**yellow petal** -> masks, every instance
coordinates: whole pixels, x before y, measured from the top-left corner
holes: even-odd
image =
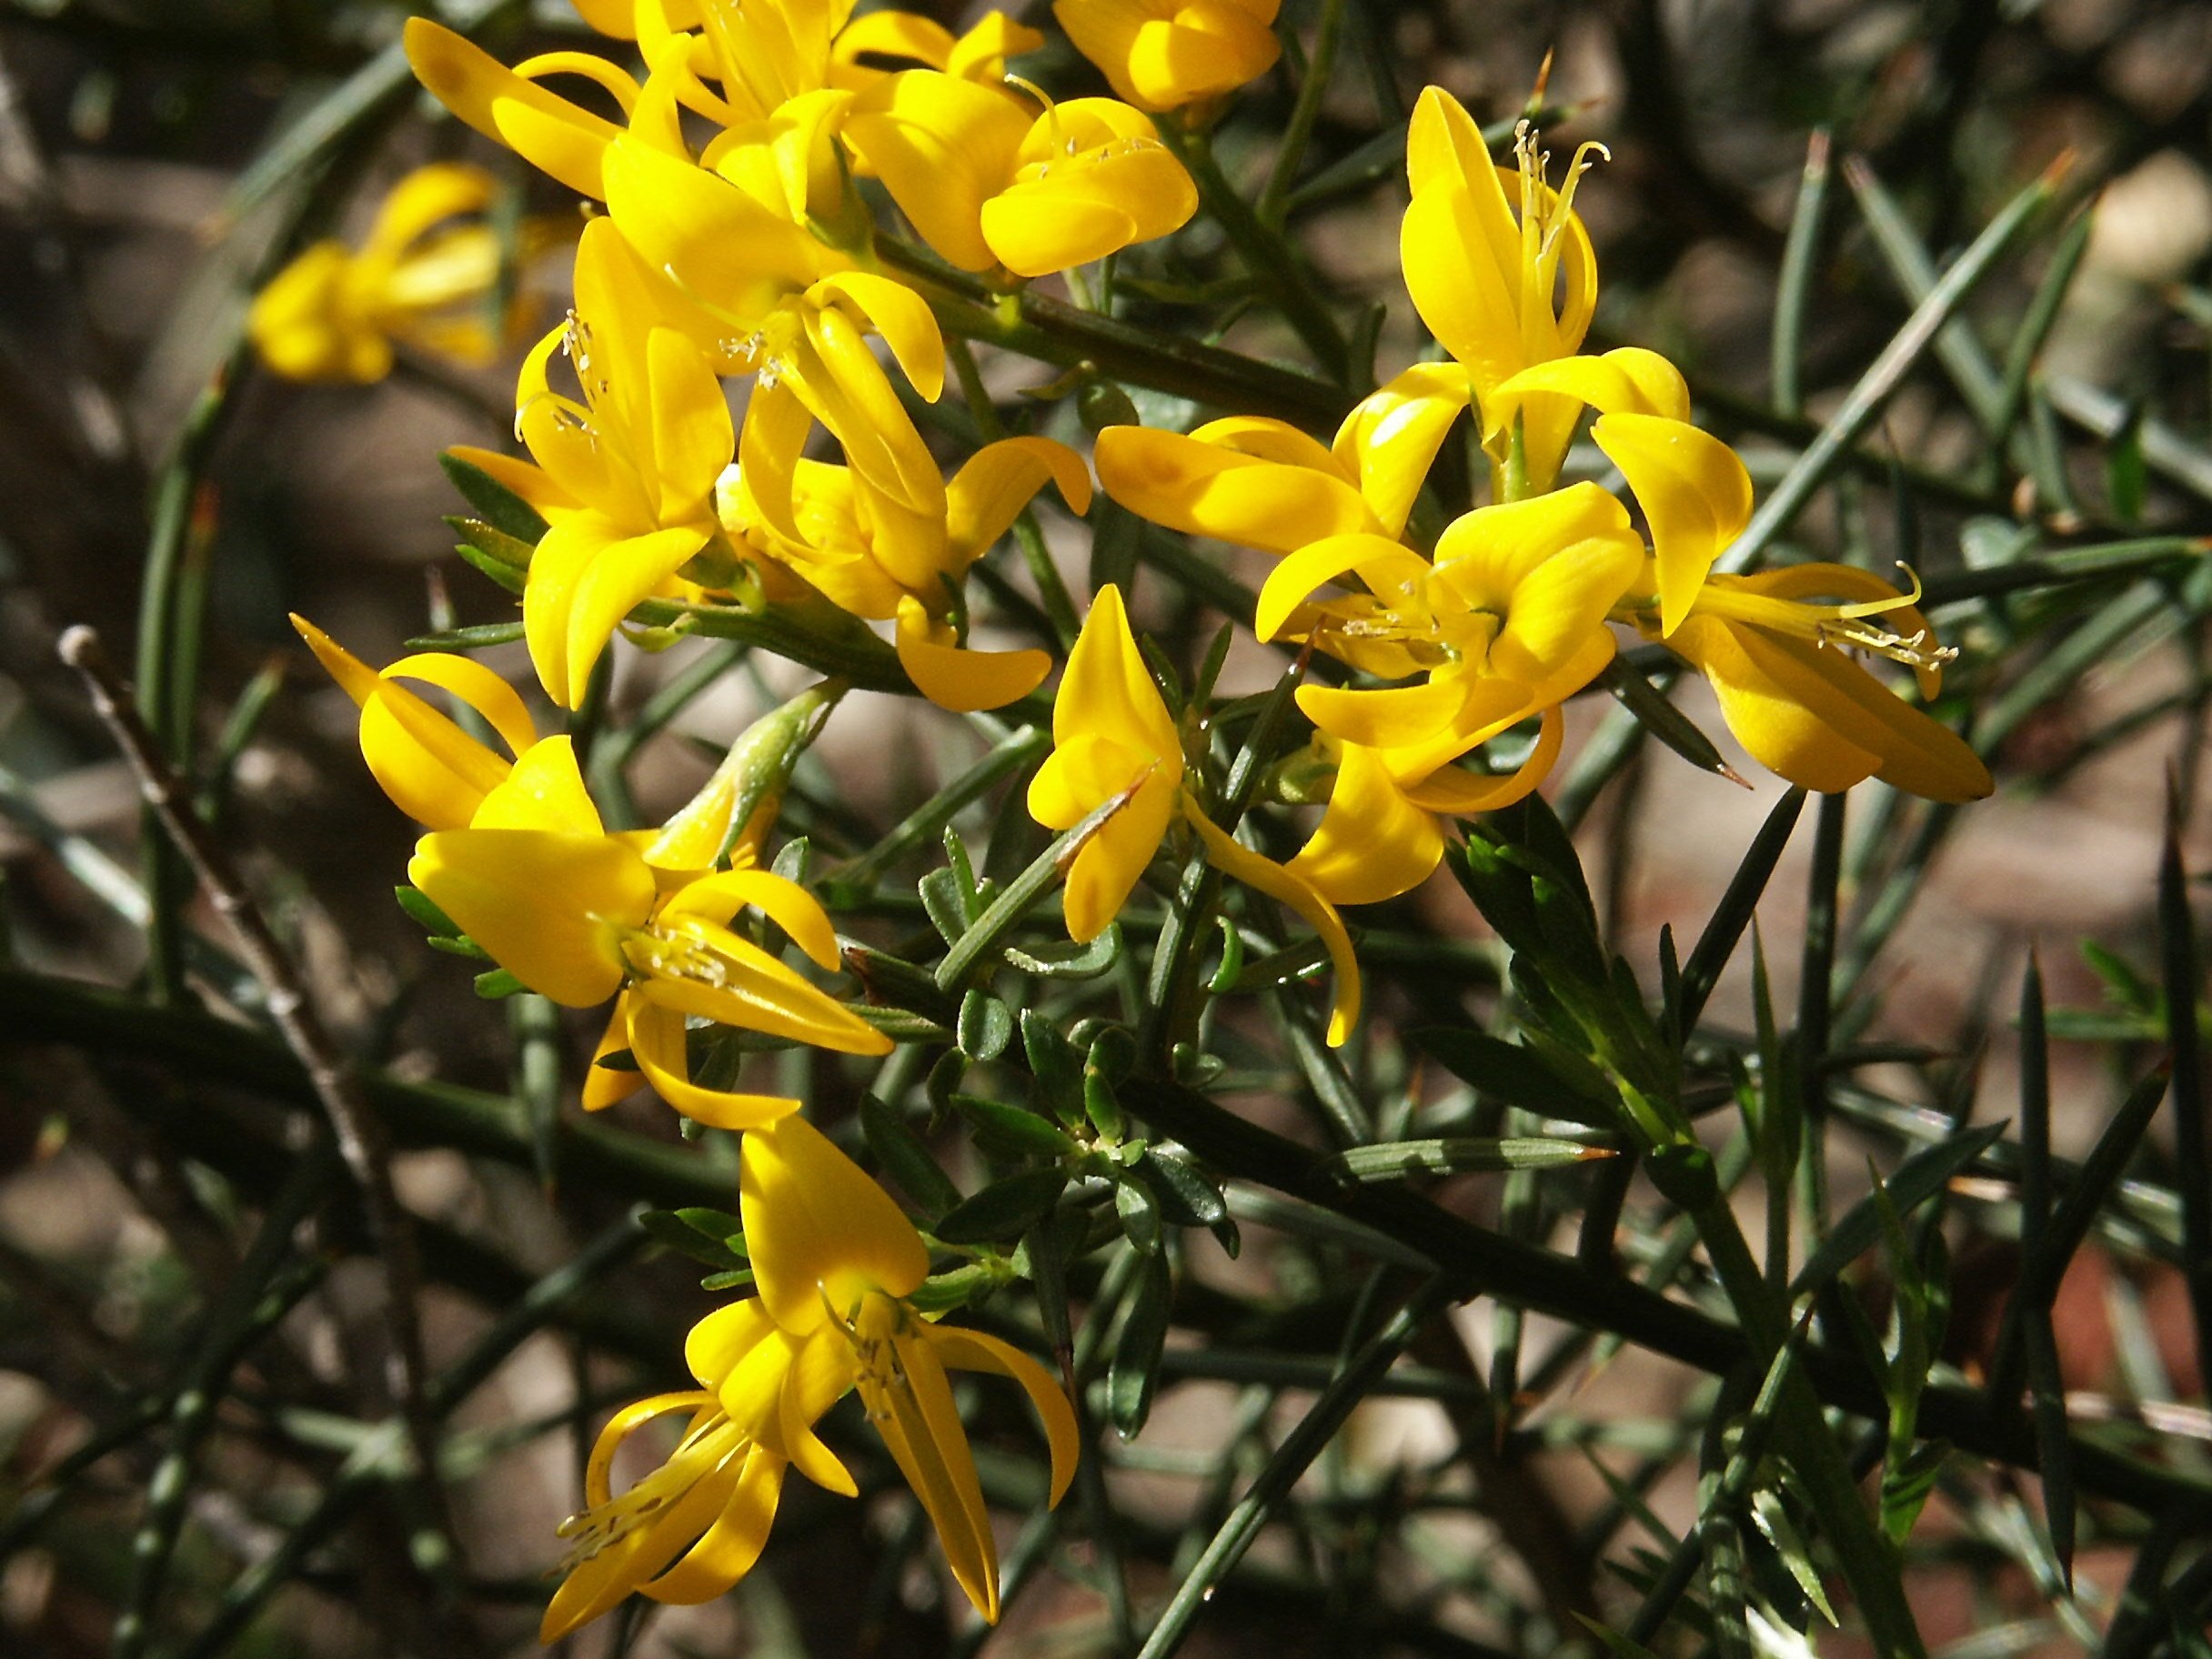
[[[1593,427],[1592,438],[1623,472],[1644,513],[1656,564],[1663,638],[1681,625],[1714,560],[1742,532],[1752,514],[1752,484],[1741,460],[1728,446],[1688,423],[1655,416],[1619,414],[1604,416]]]
[[[666,1604],[698,1604],[721,1596],[752,1568],[765,1545],[778,1505],[785,1460],[756,1445],[742,1453],[743,1462],[710,1529],[679,1563],[659,1577],[639,1586],[639,1593]]]
[[[909,597],[900,604],[895,646],[902,667],[927,699],[948,711],[963,713],[999,709],[1034,691],[1051,672],[1053,661],[1048,653],[1033,649],[989,653],[936,640],[920,602]]]
[[[510,148],[567,186],[587,196],[603,198],[602,159],[618,127],[519,75],[453,31],[425,18],[409,18],[403,35],[406,53],[422,84],[451,111],[480,133]]]
[[[1465,688],[1456,680],[1432,680],[1423,684],[1375,689],[1355,689],[1307,684],[1298,687],[1295,696],[1300,708],[1321,729],[1348,744],[1390,749],[1423,742],[1452,726],[1467,701]]]
[[[844,137],[867,162],[920,237],[947,262],[970,272],[988,270],[999,262],[981,228],[985,203],[1013,183],[1018,153],[1031,124],[1022,106],[1000,91],[928,68],[881,77],[855,102],[843,127]]]
[[[710,302],[726,309],[731,318],[724,332],[758,328],[777,299],[823,274],[827,253],[805,230],[722,176],[632,140],[609,145],[603,167],[609,213],[621,234],[651,269],[671,275],[696,303]]]
[[[1368,532],[1322,538],[1288,555],[1271,571],[1258,596],[1253,628],[1259,638],[1271,641],[1280,636],[1294,612],[1319,588],[1348,573],[1357,572],[1373,593],[1386,600],[1417,591],[1430,571],[1429,564],[1394,540]]]
[[[1522,799],[1539,787],[1558,759],[1563,742],[1564,719],[1556,704],[1544,709],[1537,739],[1523,764],[1511,774],[1485,776],[1448,766],[1399,785],[1403,796],[1412,804],[1428,812],[1458,817],[1498,809]]]
[[[659,919],[669,922],[684,916],[699,916],[724,925],[742,908],[757,909],[775,922],[817,965],[834,971],[841,960],[833,924],[819,901],[800,885],[766,870],[746,869],[725,871],[690,881],[663,907]]]
[[[946,59],[934,65],[954,75],[993,83],[1003,75],[1006,58],[1039,50],[1046,45],[1046,37],[1041,32],[1017,22],[994,8],[952,43]]]
[[[944,489],[941,473],[870,348],[859,324],[838,308],[805,307],[803,336],[792,343],[790,384],[795,393],[843,445],[851,468],[900,505],[925,516],[944,514]]]
[[[1041,159],[981,205],[982,235],[1000,262],[1018,275],[1033,277],[1070,268],[1180,229],[1197,209],[1196,188],[1179,160],[1159,142],[1143,116],[1127,106],[1096,99],[1063,103],[1039,119],[1024,149],[1034,149],[1041,138],[1053,144],[1049,159]],[[1090,145],[1075,135],[1092,123],[1100,129]]]
[[[864,272],[843,272],[825,277],[809,288],[808,297],[818,305],[826,305],[832,296],[851,305],[884,341],[911,385],[926,400],[934,401],[941,395],[944,371],[942,336],[929,305],[916,290],[889,278]]]
[[[587,839],[603,835],[603,823],[582,779],[570,738],[564,734],[543,739],[521,752],[503,780],[486,795],[471,821],[471,828],[488,830],[533,830]]]
[[[683,1115],[710,1127],[737,1131],[750,1130],[800,1110],[797,1099],[704,1088],[691,1081],[684,1015],[643,997],[629,994],[628,1046],[643,1077],[662,1100]]]
[[[1690,412],[1689,390],[1679,370],[1660,353],[1627,346],[1596,356],[1576,356],[1553,359],[1526,367],[1495,389],[1490,406],[1503,421],[1523,397],[1535,395],[1564,397],[1593,408],[1599,414],[1634,413],[1686,421]]]
[[[781,962],[735,933],[693,918],[669,918],[664,912],[653,930],[673,944],[674,950],[638,949],[631,962],[649,976],[634,988],[638,998],[691,1015],[842,1052],[881,1055],[892,1047],[889,1039]]]
[[[1129,49],[1127,76],[1133,94],[1130,101],[1148,109],[1167,110],[1235,89],[1265,74],[1280,55],[1280,43],[1272,31],[1236,6],[1200,2],[1179,6],[1174,20],[1153,19],[1140,25]]]
[[[628,990],[618,995],[580,1086],[580,1106],[588,1112],[600,1111],[633,1095],[644,1081],[638,1071],[599,1065],[599,1060],[629,1049]]]
[[[653,328],[647,338],[652,464],[657,478],[659,515],[664,526],[699,520],[709,513],[715,483],[732,459],[735,442],[734,427],[719,380],[695,345],[685,335],[669,328]]]
[[[890,1348],[880,1367],[863,1366],[858,1382],[872,1422],[934,1526],[954,1577],[986,1622],[995,1624],[1000,1611],[995,1547],[970,1450],[944,1371],[930,1342],[909,1313],[878,1295],[863,1309],[857,1339],[861,1344]]]
[[[588,840],[539,830],[511,829],[467,829],[424,836],[408,865],[408,878],[493,958],[534,990],[567,1006],[586,1007],[606,1000],[623,982],[624,966],[612,929],[643,923],[656,893],[650,868],[628,847],[612,839]]]
[[[1328,536],[1382,530],[1359,493],[1338,473],[1255,459],[1181,435],[1131,426],[1117,426],[1100,434],[1094,457],[1101,486],[1112,498],[1136,514],[1167,528],[1282,554]]]
[[[1362,980],[1347,932],[1334,907],[1308,882],[1280,865],[1243,847],[1216,825],[1186,795],[1183,799],[1183,816],[1197,830],[1212,862],[1224,873],[1295,910],[1322,938],[1334,970],[1337,986],[1327,1038],[1330,1046],[1342,1046],[1357,1022],[1362,1001]]]
[[[1110,583],[1100,588],[1071,653],[1054,708],[1055,742],[1087,733],[1102,733],[1141,755],[1157,758],[1171,784],[1179,781],[1182,771],[1181,739],[1134,639],[1118,587]]]
[[[1427,879],[1442,858],[1443,836],[1433,815],[1408,803],[1378,751],[1362,745],[1343,745],[1336,780],[1322,821],[1301,851],[1285,868],[1334,904],[1381,902],[1408,891]]]
[[[984,1372],[1010,1377],[1025,1391],[1045,1428],[1051,1454],[1051,1476],[1048,1504],[1056,1508],[1071,1483],[1080,1455],[1080,1436],[1073,1409],[1060,1382],[1033,1358],[1002,1341],[981,1332],[940,1325],[925,1329],[940,1362],[949,1368]]]
[[[947,549],[960,569],[996,544],[1021,510],[1047,481],[1054,482],[1071,512],[1087,513],[1091,495],[1091,477],[1081,456],[1065,445],[1044,437],[1022,437],[1001,439],[987,445],[964,463],[947,486]]]
[[[286,378],[307,382],[350,381],[367,385],[390,373],[394,350],[382,330],[362,309],[352,294],[353,256],[344,244],[334,239],[315,243],[286,266],[256,297],[248,315],[247,331],[266,367]]]
[[[885,1191],[801,1116],[790,1116],[745,1135],[741,1150],[740,1211],[761,1301],[780,1328],[796,1334],[811,1333],[836,1312],[841,1319],[872,1289],[904,1297],[929,1275],[929,1255],[914,1228]]]
[[[1131,799],[1084,841],[1067,872],[1063,896],[1064,917],[1072,940],[1087,944],[1111,924],[1157,852],[1173,814],[1181,786],[1159,767],[1143,779]],[[1111,794],[1091,803],[1095,808]]]
[[[1339,465],[1351,468],[1359,480],[1361,492],[1384,532],[1399,535],[1451,426],[1469,405],[1473,392],[1465,371],[1454,363],[1421,363],[1412,367],[1362,400],[1341,425],[1332,451]]]

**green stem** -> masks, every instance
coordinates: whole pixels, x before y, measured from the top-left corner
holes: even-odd
[[[1322,0],[1313,53],[1307,65],[1272,170],[1254,213],[1260,223],[1272,232],[1280,235],[1286,217],[1289,199],[1330,83],[1349,7],[1347,0]]]

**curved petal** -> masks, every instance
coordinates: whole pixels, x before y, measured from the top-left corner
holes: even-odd
[[[837,307],[803,307],[804,334],[793,342],[790,352],[790,385],[797,395],[843,445],[850,468],[899,505],[921,515],[941,518],[945,508],[942,475],[871,350],[859,324]]]
[[[1053,660],[1047,652],[1033,649],[989,653],[936,640],[920,603],[910,597],[900,603],[895,645],[902,667],[927,699],[948,711],[963,713],[999,709],[1034,691],[1051,673]]]
[[[1055,742],[1087,732],[1102,732],[1142,753],[1157,757],[1173,782],[1180,779],[1183,764],[1181,737],[1132,635],[1119,588],[1111,582],[1099,589],[1071,652],[1054,706]]]
[[[670,1106],[684,1116],[707,1126],[735,1131],[749,1131],[800,1110],[798,1099],[709,1089],[691,1082],[685,1018],[681,1013],[631,993],[626,997],[629,1010],[627,1030],[628,1047],[646,1082]]]
[[[1453,422],[1470,405],[1473,392],[1466,372],[1455,363],[1417,363],[1362,400],[1341,425],[1332,451],[1339,465],[1352,468],[1360,480],[1360,491],[1383,529],[1393,537],[1402,533],[1413,503]]]
[[[981,227],[985,204],[1013,182],[1020,150],[1031,119],[1021,105],[1000,91],[930,68],[885,75],[857,99],[844,125],[843,136],[873,170],[922,240],[950,264],[966,271],[987,271],[999,262]]]
[[[523,751],[501,782],[488,793],[470,822],[474,829],[545,830],[585,840],[604,835],[603,823],[584,783],[569,736],[561,734],[543,739]]]
[[[982,447],[960,468],[947,486],[947,542],[951,558],[961,569],[997,542],[1021,510],[1048,480],[1055,483],[1069,509],[1079,515],[1087,513],[1091,495],[1091,475],[1080,454],[1055,440],[1033,436],[1000,439]]]
[[[1100,485],[1112,499],[1141,517],[1172,529],[1282,554],[1330,536],[1382,529],[1358,492],[1332,468],[1328,471],[1262,460],[1178,434],[1134,426],[1115,426],[1100,433],[1094,457]]]
[[[512,754],[518,755],[538,740],[534,724],[519,695],[504,679],[477,659],[442,652],[415,653],[387,665],[382,673],[386,679],[411,679],[436,685],[454,695],[490,724]]]
[[[420,82],[457,116],[483,135],[512,149],[569,188],[592,198],[604,198],[603,157],[619,131],[618,127],[513,72],[454,31],[423,17],[407,20],[403,37],[406,54]]]
[[[688,883],[664,905],[659,920],[669,922],[681,916],[698,915],[725,926],[741,908],[755,908],[773,920],[819,966],[831,971],[840,966],[840,957],[834,928],[819,900],[796,882],[768,870],[746,868],[709,875]]]
[[[1113,922],[1161,846],[1181,790],[1179,783],[1156,769],[1138,783],[1131,799],[1084,841],[1066,873],[1062,911],[1072,940],[1087,944]]]
[[[844,272],[822,278],[809,290],[809,298],[820,305],[826,296],[834,296],[850,303],[884,340],[908,380],[926,400],[935,401],[942,392],[944,356],[941,333],[928,303],[914,289],[889,278],[865,272]]]
[[[515,829],[468,829],[431,833],[421,840],[408,867],[408,878],[495,960],[535,991],[566,1006],[585,1007],[603,1002],[621,986],[625,970],[613,930],[642,924],[654,900],[651,870],[628,847],[612,839],[588,840],[540,830]]]
[[[750,1258],[763,1304],[780,1328],[799,1336],[817,1331],[837,1308],[840,1318],[872,1289],[902,1297],[917,1289],[929,1273],[929,1258],[920,1236],[889,1195],[804,1118],[791,1115],[745,1135],[741,1149],[740,1206]]]
[[[1381,902],[1411,890],[1426,880],[1441,860],[1444,838],[1433,815],[1408,803],[1378,751],[1362,745],[1343,745],[1336,780],[1322,821],[1286,870],[1334,904]]]
[[[648,407],[659,520],[666,526],[709,518],[716,482],[733,458],[735,429],[720,381],[694,343],[679,330],[655,327],[647,337]]]
[[[1667,642],[1704,673],[1712,684],[1730,730],[1759,763],[1795,784],[1819,792],[1841,792],[1874,774],[1881,756],[1843,735],[1807,703],[1821,699],[1819,689],[1784,658],[1779,648],[1758,639],[1755,632],[1713,618],[1691,616]]]
[[[1417,592],[1431,570],[1428,563],[1393,539],[1370,533],[1353,533],[1322,538],[1289,554],[1269,574],[1258,596],[1253,628],[1258,638],[1270,641],[1280,636],[1296,610],[1322,586],[1356,570],[1386,605],[1396,596],[1391,589]]]
[[[1046,1432],[1052,1466],[1048,1507],[1057,1507],[1071,1483],[1080,1456],[1081,1440],[1072,1405],[1058,1380],[1033,1358],[1004,1342],[983,1332],[939,1325],[926,1331],[940,1362],[949,1368],[984,1372],[1010,1377],[1025,1391]]]
[[[1334,970],[1337,986],[1326,1040],[1332,1047],[1342,1045],[1357,1022],[1362,1002],[1362,984],[1359,968],[1345,929],[1333,905],[1309,883],[1275,862],[1243,847],[1218,827],[1187,796],[1183,798],[1183,815],[1198,831],[1211,861],[1229,876],[1264,893],[1297,911],[1322,938]]]
[[[1632,413],[1686,421],[1691,411],[1688,388],[1679,370],[1661,354],[1641,347],[1623,347],[1598,356],[1565,357],[1530,366],[1497,387],[1491,401],[1501,419],[1507,419],[1523,397],[1537,395],[1561,396],[1590,407],[1600,415]]]
[[[1714,560],[1743,531],[1753,511],[1752,483],[1742,461],[1726,444],[1688,423],[1655,416],[1611,413],[1595,423],[1591,437],[1622,471],[1644,512],[1656,564],[1662,637],[1670,636],[1681,625]]]
[[[1398,748],[1422,742],[1452,727],[1467,702],[1466,688],[1456,680],[1431,680],[1423,684],[1373,689],[1357,689],[1302,684],[1294,694],[1299,706],[1319,729],[1348,744],[1383,749]]]
[[[1099,259],[1131,246],[1169,235],[1187,223],[1197,208],[1196,188],[1179,159],[1150,136],[1118,139],[1038,167],[982,203],[980,221],[982,236],[1000,262],[1017,275],[1034,278]]]
[[[1645,561],[1640,539],[1625,532],[1572,543],[1533,569],[1515,589],[1504,628],[1491,646],[1489,663],[1493,673],[1533,686],[1564,667],[1594,636],[1606,634],[1606,614],[1637,580]]]
[[[579,1103],[585,1111],[597,1113],[634,1095],[644,1081],[639,1071],[599,1064],[600,1060],[628,1050],[629,992],[626,990],[618,995],[580,1085]]]
[[[1482,776],[1449,765],[1400,787],[1405,799],[1425,811],[1453,817],[1465,817],[1510,806],[1536,789],[1555,764],[1563,743],[1564,718],[1555,704],[1543,709],[1538,737],[1523,764],[1511,774]]]
[[[666,1604],[697,1604],[719,1597],[752,1569],[765,1545],[779,1503],[785,1460],[761,1447],[752,1446],[740,1454],[742,1462],[711,1528],[672,1568],[638,1587],[639,1593]]]
[[[954,1578],[987,1623],[996,1623],[1000,1609],[996,1549],[969,1443],[949,1382],[927,1331],[904,1309],[878,1295],[863,1308],[855,1339],[866,1350],[890,1350],[875,1363],[862,1366],[857,1381],[870,1417],[899,1468],[932,1523]]]
[[[1478,508],[1456,518],[1440,537],[1436,549],[1437,572],[1472,605],[1503,615],[1510,612],[1519,585],[1566,547],[1586,538],[1629,535],[1629,516],[1618,499],[1594,483],[1582,482],[1523,500]]]

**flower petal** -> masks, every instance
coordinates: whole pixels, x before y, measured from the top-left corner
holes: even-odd
[[[979,1331],[939,1325],[925,1332],[941,1362],[949,1368],[984,1372],[1008,1376],[1022,1387],[1045,1428],[1051,1453],[1051,1476],[1048,1504],[1056,1508],[1071,1483],[1081,1449],[1074,1410],[1061,1382],[1032,1357],[1000,1339]]]
[[[1022,105],[1000,91],[930,68],[888,75],[876,82],[852,105],[842,136],[870,166],[922,240],[949,263],[967,271],[986,271],[1000,263],[981,228],[985,204],[1014,182],[1016,157],[1031,120]]]
[[[1332,464],[1328,471],[1256,459],[1181,435],[1133,426],[1116,426],[1100,433],[1094,457],[1101,486],[1112,498],[1139,516],[1170,528],[1282,554],[1330,535],[1380,531],[1382,528],[1358,492]]]
[[[919,1287],[929,1272],[929,1255],[913,1226],[884,1191],[801,1116],[790,1116],[745,1135],[741,1150],[740,1211],[761,1301],[780,1328],[801,1336],[822,1326],[834,1306],[841,1318],[871,1289],[903,1297]]]
[[[604,1001],[621,986],[625,968],[611,929],[642,924],[653,903],[655,886],[649,867],[627,845],[610,838],[585,839],[531,829],[471,829],[431,833],[421,840],[408,867],[408,878],[498,963],[540,994],[566,1006],[587,1007]]]
[[[403,37],[406,54],[421,83],[456,115],[478,132],[513,150],[569,188],[591,198],[604,198],[602,159],[620,128],[517,74],[455,32],[423,17],[407,20]]]
[[[1343,744],[1336,780],[1321,824],[1286,869],[1334,904],[1381,902],[1411,890],[1427,879],[1441,860],[1445,839],[1433,814],[1410,804],[1391,776],[1381,751],[1361,745]]]
[[[1682,622],[1716,558],[1742,534],[1753,510],[1752,483],[1742,461],[1726,444],[1686,422],[1652,415],[1607,414],[1593,426],[1592,437],[1622,471],[1644,510],[1656,562],[1662,637],[1671,636]]]
[[[684,1116],[709,1127],[736,1131],[750,1130],[800,1110],[798,1099],[704,1088],[691,1081],[685,1016],[646,997],[632,993],[626,996],[629,1010],[628,1027],[628,1047],[645,1081],[664,1101]]]
[[[1187,796],[1183,798],[1183,815],[1198,832],[1211,861],[1224,873],[1295,910],[1321,936],[1331,960],[1336,980],[1334,1002],[1327,1035],[1329,1046],[1342,1046],[1357,1022],[1362,1003],[1362,983],[1359,967],[1340,916],[1331,902],[1302,877],[1242,845],[1217,826]]]
[[[1080,515],[1088,511],[1091,492],[1091,476],[1080,454],[1053,439],[1033,437],[1002,438],[985,446],[962,465],[947,486],[947,538],[950,556],[960,569],[992,547],[1046,482],[1054,482],[1070,510]]]

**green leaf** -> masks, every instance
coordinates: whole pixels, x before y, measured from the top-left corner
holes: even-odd
[[[1023,1009],[1018,1019],[1025,1055],[1040,1102],[1071,1129],[1082,1121],[1083,1060],[1054,1022],[1032,1009]]]
[[[1131,1243],[1148,1256],[1158,1252],[1162,1239],[1161,1210],[1148,1185],[1126,1174],[1116,1181],[1114,1191],[1117,1214]]]
[[[1614,1150],[1559,1137],[1463,1137],[1390,1142],[1350,1149],[1317,1165],[1320,1171],[1348,1184],[1399,1181],[1414,1174],[1443,1174],[1554,1168],[1617,1155]]]
[[[671,1211],[646,1210],[638,1216],[640,1227],[657,1242],[719,1272],[735,1272],[749,1269],[749,1259],[738,1246],[741,1242],[742,1224],[738,1217],[703,1209]]]
[[[1996,1123],[1961,1132],[1907,1159],[1885,1184],[1885,1198],[1899,1217],[1907,1216],[1934,1197],[2002,1137],[2006,1125]],[[1792,1298],[1820,1291],[1855,1260],[1876,1243],[1881,1224],[1878,1206],[1871,1196],[1857,1204],[1835,1223],[1819,1247],[1808,1257],[1791,1286]]]
[[[900,1112],[871,1093],[861,1096],[859,1113],[862,1134],[877,1161],[926,1217],[936,1220],[960,1205],[961,1194]]]
[[[1121,951],[1123,936],[1118,920],[1088,943],[1080,945],[1069,941],[1002,947],[1002,958],[1017,970],[1041,977],[1078,981],[1096,978],[1112,970]]]
[[[490,528],[533,548],[549,528],[541,515],[519,496],[481,468],[448,450],[438,457],[439,465],[454,486]]]
[[[1108,1373],[1108,1419],[1123,1440],[1132,1440],[1140,1433],[1150,1414],[1171,1313],[1172,1279],[1165,1253],[1146,1256],[1115,1340]]]
[[[1082,845],[1126,804],[1133,794],[1133,786],[1101,804],[1058,838],[1007,887],[962,933],[948,937],[950,950],[934,974],[939,988],[949,990],[956,987],[1051,890]]]
[[[395,897],[403,911],[435,938],[460,939],[464,930],[447,916],[428,896],[414,887],[403,884],[395,888]]]
[[[970,1124],[986,1151],[1010,1157],[1035,1156],[1057,1161],[1075,1149],[1065,1134],[1051,1120],[1025,1108],[968,1093],[952,1092],[949,1103]]]
[[[1058,1169],[1023,1171],[998,1181],[961,1202],[940,1219],[933,1231],[937,1238],[950,1244],[1010,1243],[1051,1213],[1066,1184],[1065,1173]]]
[[[518,977],[505,969],[495,969],[476,976],[473,984],[476,996],[487,1000],[499,1000],[523,992],[527,988]]]
[[[972,1061],[984,1062],[996,1059],[1009,1047],[1014,1034],[1013,1014],[1005,1002],[980,988],[972,988],[963,995],[956,1024],[956,1041],[960,1051]]]
[[[1432,1026],[1415,1028],[1407,1033],[1411,1041],[1463,1081],[1494,1099],[1536,1115],[1610,1129],[1620,1121],[1616,1100],[1600,1071],[1575,1056],[1576,1064],[1563,1064],[1523,1046],[1466,1029]]]

